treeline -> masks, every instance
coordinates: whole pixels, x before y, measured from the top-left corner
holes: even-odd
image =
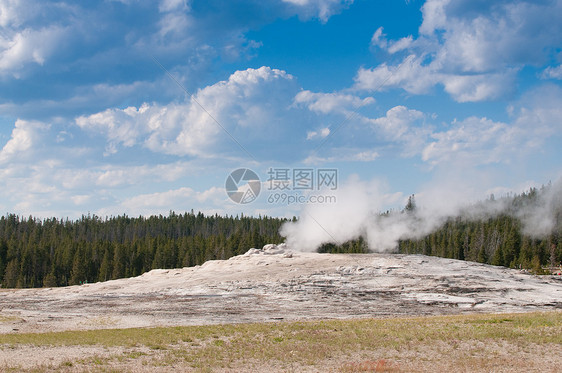
[[[500,216],[481,221],[472,221],[465,218],[457,218],[448,220],[442,228],[419,240],[405,240],[399,242],[399,253],[416,253],[478,262],[507,267],[532,269],[535,273],[542,273],[542,266],[559,266],[562,260],[562,243],[560,239],[561,230],[542,238],[536,238],[523,234],[521,228],[521,222],[517,218],[503,214]]]
[[[155,268],[173,268],[199,265],[208,260],[229,258],[243,253],[252,247],[260,248],[267,243],[278,243],[284,240],[277,232],[286,219],[266,217],[228,216],[208,216],[192,212],[188,213],[132,218],[125,215],[103,219],[89,215],[73,221],[69,220],[24,218],[12,214],[0,217],[0,283],[2,287],[43,287],[63,286],[136,276]],[[539,189],[533,189],[520,195],[507,196],[497,200],[493,198],[470,207],[460,217],[450,218],[437,230],[421,239],[399,240],[397,251],[403,253],[414,253],[466,260],[516,268],[527,268],[541,274],[542,267],[560,265],[562,258],[562,196],[548,199],[547,195],[552,196],[552,185]],[[537,237],[526,234],[520,218],[530,214],[540,220],[542,211],[553,219],[554,226],[548,234]],[[369,250],[363,237],[340,245],[326,243],[317,251],[336,253],[365,253]],[[392,211],[379,215],[383,219],[390,214],[407,214],[409,218],[418,216],[414,196],[410,196],[404,211]]]
[[[459,217],[451,218],[438,230],[421,239],[400,241],[398,249],[403,253],[416,253],[478,262],[507,267],[531,269],[536,273],[543,273],[543,267],[551,267],[560,266],[562,259],[562,196],[558,195],[551,184],[537,189],[532,187],[529,191],[518,195],[506,196],[497,201],[493,196],[488,200],[466,208],[466,213]],[[547,220],[553,224],[549,233],[542,232],[541,225],[545,224]],[[522,219],[526,220],[527,230],[524,229]],[[479,219],[473,218],[480,215]]]
[[[558,195],[553,198],[545,198],[546,194],[552,196],[553,188],[550,184],[540,189],[532,188],[527,192],[518,195],[506,196],[498,200],[491,196],[489,200],[467,207],[465,213],[458,217],[448,219],[440,228],[423,238],[403,240],[399,241],[397,251],[401,253],[420,254],[472,261],[507,267],[529,269],[536,273],[543,273],[543,267],[558,267],[562,261],[562,207],[561,200],[562,196]],[[554,226],[550,233],[536,237],[524,233],[522,218],[532,214],[536,215],[538,224],[548,218],[552,219]],[[324,245],[320,250],[326,252],[367,252],[367,247],[362,238],[339,246],[330,244]],[[397,213],[404,214],[415,213],[416,207],[413,195],[404,210]],[[547,212],[553,216],[547,217]]]
[[[126,215],[104,219],[88,215],[74,221],[69,220],[24,218],[11,214],[0,218],[0,282],[3,287],[14,288],[65,286],[135,276],[156,268],[173,268],[198,265],[212,259],[225,259],[242,253],[253,247],[260,248],[267,243],[282,242],[278,229],[286,219],[263,217],[234,217],[208,216],[192,212],[183,214],[170,212],[169,216],[159,216],[131,218]]]

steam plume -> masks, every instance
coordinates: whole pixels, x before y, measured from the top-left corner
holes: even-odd
[[[524,206],[513,207],[513,199],[509,198],[470,204],[470,196],[478,195],[474,189],[465,184],[448,183],[436,183],[426,186],[416,197],[418,208],[410,211],[394,211],[382,214],[389,203],[395,203],[402,199],[395,194],[389,193],[385,184],[376,180],[367,182],[359,180],[358,176],[353,176],[335,192],[336,203],[313,204],[305,206],[298,221],[285,223],[281,229],[281,233],[286,239],[288,246],[295,250],[314,251],[324,243],[340,244],[362,236],[366,241],[370,250],[380,252],[395,250],[400,239],[419,239],[439,228],[449,218],[460,216],[470,220],[475,220],[492,217],[502,213],[513,215],[522,221],[523,233],[535,237],[542,237],[551,233],[556,224],[556,213],[562,210],[562,179],[537,194],[536,200]]]

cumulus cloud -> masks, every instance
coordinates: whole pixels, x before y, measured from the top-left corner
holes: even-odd
[[[292,94],[296,89],[291,75],[283,71],[266,67],[234,72],[227,81],[222,81],[202,89],[185,103],[172,103],[167,105],[145,104],[138,108],[132,107],[124,109],[109,109],[103,112],[77,118],[75,123],[83,129],[106,136],[108,142],[107,153],[116,152],[118,144],[127,147],[141,145],[155,152],[178,155],[207,156],[212,148],[217,154],[222,151],[216,148],[216,144],[232,141],[224,130],[237,134],[237,129],[247,129],[245,136],[252,132],[257,137],[275,132],[280,128],[271,127],[279,120],[274,117],[289,105]],[[267,111],[264,107],[272,108]]]
[[[431,124],[431,115],[402,106],[397,106],[387,111],[386,115],[378,118],[363,118],[381,138],[391,144],[401,144],[403,148],[402,155],[410,157],[419,155],[423,161],[432,166],[440,164],[463,164],[472,166],[491,164],[512,164],[515,159],[520,159],[538,150],[551,138],[559,135],[562,130],[562,109],[559,105],[562,95],[562,89],[553,85],[547,85],[535,89],[527,93],[516,103],[507,108],[513,117],[511,122],[494,121],[488,118],[472,116],[462,120],[455,120],[444,127]]]
[[[429,67],[422,64],[424,59],[414,55],[410,55],[404,59],[400,65],[390,66],[384,63],[374,68],[360,68],[355,78],[355,83],[354,87],[359,90],[376,91],[381,89],[383,90],[396,87],[400,87],[410,93],[417,94],[427,93],[429,89],[439,82],[440,76]]]
[[[350,161],[375,160],[385,153],[385,149],[399,149],[399,154],[404,157],[416,157],[432,168],[436,166],[448,164],[476,166],[499,164],[507,165],[522,159],[533,152],[539,151],[545,143],[562,132],[562,110],[559,103],[562,98],[562,90],[555,85],[544,85],[526,93],[516,102],[506,108],[512,119],[507,122],[497,121],[484,117],[473,116],[460,120],[456,119],[449,123],[435,123],[435,115],[400,105],[391,108],[382,116],[374,118],[358,113],[348,129],[335,138],[324,127],[308,131],[306,139],[311,140],[332,137],[332,145],[327,154],[320,154],[317,148],[305,158],[304,163],[315,164],[343,159]],[[320,110],[312,105],[326,98],[324,94],[317,95],[307,90],[298,94],[298,102],[305,103],[309,111],[330,113],[330,110]],[[352,137],[356,146],[353,150],[343,144]]]
[[[404,106],[396,106],[387,111],[386,116],[368,120],[374,130],[389,142],[402,144],[403,148],[403,154],[408,155],[412,155],[417,153],[426,140],[431,130],[429,126],[424,125],[423,120],[426,116],[422,112],[408,108]]]
[[[34,63],[39,65],[43,65],[48,57],[54,54],[58,45],[65,39],[67,30],[65,28],[57,26],[50,27],[37,30],[27,29],[14,33],[7,38],[0,36],[0,72],[4,74],[11,73],[16,77],[20,77],[18,71],[24,67],[27,63]]]
[[[47,130],[49,126],[40,122],[27,121],[18,119],[12,132],[11,137],[0,152],[0,163],[12,160],[25,158],[26,153],[30,153],[34,151],[33,147],[38,145],[38,140],[40,137],[40,132]]]
[[[509,1],[489,2],[428,0],[422,8],[424,19],[419,31],[425,36],[432,38],[439,33],[444,33],[442,47],[438,51],[438,58],[442,63],[452,65],[465,71],[482,72],[499,69],[512,65],[531,64],[535,65],[545,63],[561,40],[562,1],[537,2],[533,1],[523,1],[513,2]]]
[[[520,129],[500,122],[495,122],[485,118],[470,117],[465,120],[453,123],[453,128],[446,131],[431,134],[432,140],[422,151],[422,160],[434,164],[462,159],[469,160],[473,164],[481,164],[503,162],[510,159],[514,149],[521,151],[521,147],[524,143],[526,133]]]
[[[375,99],[369,97],[362,99],[354,95],[338,93],[326,93],[314,92],[307,90],[303,90],[296,95],[294,101],[295,105],[304,105],[311,111],[322,114],[327,114],[337,112],[342,113],[348,113],[355,110],[360,107],[373,103]]]
[[[75,37],[79,32],[73,20],[74,10],[72,6],[61,3],[13,0],[8,0],[0,3],[0,76],[6,78],[10,76],[20,80],[30,66],[43,66],[52,58],[60,54],[68,45],[69,41]],[[56,17],[56,22],[51,20]]]
[[[518,71],[526,65],[541,66],[548,62],[562,42],[562,1],[542,2],[518,1],[485,2],[438,0],[428,0],[422,7],[423,21],[416,39],[410,36],[394,41],[388,41],[381,27],[373,35],[371,45],[392,55],[403,51],[410,56],[402,59],[402,65],[382,64],[372,68],[360,68],[355,79],[355,89],[375,91],[380,88],[401,88],[412,94],[423,94],[436,85],[441,85],[458,102],[474,102],[501,98],[513,92]],[[557,77],[557,67],[546,67],[543,77],[553,78]]]
[[[458,102],[474,102],[497,99],[512,91],[515,83],[516,70],[514,69],[503,71],[505,72],[473,75],[441,75],[441,83],[446,91]]]
[[[352,0],[306,0],[280,1],[276,0],[225,2],[218,6],[212,2],[200,2],[193,6],[193,2],[181,0],[164,0],[155,2],[113,1],[89,4],[66,1],[7,0],[0,3],[0,76],[6,88],[4,94],[0,93],[0,111],[10,116],[32,118],[43,118],[54,115],[74,116],[78,113],[92,113],[110,107],[122,107],[124,95],[111,94],[134,87],[128,94],[127,104],[137,106],[157,94],[162,103],[177,97],[178,92],[164,72],[158,69],[151,57],[155,56],[189,91],[198,89],[217,70],[212,67],[215,63],[243,61],[252,58],[262,43],[247,37],[248,31],[257,29],[278,19],[286,19],[297,15],[306,20],[316,18],[324,22],[351,4]],[[17,80],[44,88],[31,95],[25,94]]]
[[[553,85],[544,85],[531,90],[525,93],[518,102],[510,106],[509,110],[514,117],[513,125],[525,131],[527,142],[536,148],[550,138],[558,137],[562,131],[562,107],[559,106],[562,99],[562,90],[559,86]]]
[[[497,99],[513,90],[517,69],[508,69],[495,73],[469,74],[452,74],[443,72],[441,66],[433,63],[429,64],[424,63],[426,56],[409,55],[399,65],[391,66],[384,63],[374,68],[360,68],[356,74],[354,88],[358,90],[374,91],[395,88],[401,88],[412,94],[426,94],[436,85],[442,85],[446,91],[458,102],[474,102]]]

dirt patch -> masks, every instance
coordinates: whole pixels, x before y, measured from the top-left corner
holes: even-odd
[[[191,346],[187,344],[159,349],[85,346],[45,347],[20,346],[16,349],[4,348],[0,350],[0,369],[76,372],[89,371],[166,372],[175,371],[180,372],[195,371],[234,372],[408,372],[416,371],[425,372],[445,371],[500,372],[524,371],[529,372],[556,372],[562,363],[562,346],[554,344],[538,345],[530,344],[523,347],[517,343],[493,341],[460,341],[456,343],[435,342],[429,343],[418,342],[414,345],[407,345],[394,349],[384,348],[373,350],[363,350],[351,355],[342,354],[335,351],[330,357],[305,363],[291,361],[290,357],[284,362],[276,360],[267,361],[248,359],[230,362],[211,368],[183,360],[177,356],[190,353]]]

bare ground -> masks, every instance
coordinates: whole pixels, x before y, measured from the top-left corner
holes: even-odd
[[[20,346],[14,351],[1,350],[0,359],[0,371],[9,370],[15,371],[90,372],[94,371],[107,372],[191,372],[208,371],[240,373],[267,372],[416,372],[525,372],[558,373],[562,364],[562,347],[558,345],[529,345],[524,348],[512,343],[488,341],[465,341],[453,346],[442,342],[433,345],[421,344],[417,348],[364,350],[350,356],[336,353],[329,358],[307,364],[288,362],[271,361],[265,362],[248,360],[211,368],[195,367],[190,363],[178,361],[170,362],[170,350],[152,350],[145,348],[107,348],[96,346],[35,347],[31,346]],[[189,353],[189,345],[181,346]]]

